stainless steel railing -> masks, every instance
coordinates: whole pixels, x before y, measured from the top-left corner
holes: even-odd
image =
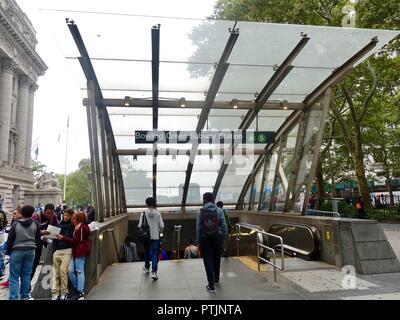
[[[274,234],[269,233],[259,226],[245,223],[235,223],[236,229],[237,251],[237,256],[239,256],[239,242],[241,239],[241,229],[243,228],[257,232],[256,240],[257,238],[257,253],[258,271],[261,271],[260,265],[260,261],[264,261],[264,262],[273,266],[274,270],[274,281],[277,282],[277,273],[276,269],[284,270],[284,249],[283,238]],[[281,248],[281,266],[276,265],[276,253],[275,249],[261,243],[258,234],[265,235],[268,237],[272,237],[276,238],[280,240]],[[273,258],[273,263],[261,257],[260,252],[260,247],[272,252]]]
[[[335,217],[341,218],[339,217],[341,217],[339,213],[340,212],[334,211],[324,211],[311,209],[307,209],[306,211],[306,215],[315,216]]]
[[[173,238],[173,245],[174,247],[176,242],[176,248],[173,247],[172,250],[172,255],[171,259],[176,259],[176,257],[179,261],[180,257],[180,234],[182,226],[183,225],[174,225]]]

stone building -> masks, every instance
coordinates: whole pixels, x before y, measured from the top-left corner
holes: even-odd
[[[34,100],[35,91],[38,89],[37,82],[38,77],[44,74],[47,69],[46,65],[35,50],[37,42],[36,32],[28,18],[14,0],[0,0],[0,57],[1,61],[0,76],[0,193],[4,199],[3,209],[9,210],[25,203],[31,203],[34,180],[31,168],[31,154]]]

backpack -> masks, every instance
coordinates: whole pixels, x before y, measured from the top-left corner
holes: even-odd
[[[1,211],[0,212],[0,230],[2,230],[6,228],[7,224],[7,217],[5,213]]]
[[[146,215],[143,211],[142,224],[138,231],[138,240],[144,243],[148,242],[150,239],[150,227],[147,221]]]
[[[207,209],[209,210],[201,208],[203,209],[200,210],[201,216],[200,215],[202,230],[202,236],[206,238],[213,238],[219,236],[219,225],[220,223],[217,209],[213,210]]]

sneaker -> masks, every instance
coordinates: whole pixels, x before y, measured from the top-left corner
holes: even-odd
[[[36,300],[30,295],[29,295],[28,300]]]
[[[148,274],[149,272],[150,274],[150,269],[145,267],[143,267],[143,271]]]
[[[69,300],[84,300],[84,293],[80,292],[76,292]]]
[[[153,272],[151,273],[151,277],[153,280],[157,280],[158,279],[157,272]]]
[[[215,293],[215,287],[210,287],[208,284],[206,287],[207,291],[211,293]]]
[[[214,284],[216,286],[220,286],[220,282],[219,281],[215,281]]]
[[[59,298],[59,300],[67,300],[67,295],[61,295]]]
[[[58,295],[53,295],[51,299],[51,300],[55,301],[53,300],[60,300],[60,296]]]
[[[9,281],[7,281],[9,280],[5,281],[1,283],[0,284],[1,287],[5,287],[8,288],[9,286]]]

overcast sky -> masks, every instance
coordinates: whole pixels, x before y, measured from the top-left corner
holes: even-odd
[[[39,9],[60,9],[125,13],[143,15],[200,18],[204,18],[212,14],[216,0],[133,0],[84,0],[57,0],[16,0],[18,4],[32,22],[37,34],[38,44],[36,49],[49,68],[45,75],[39,78],[39,88],[35,96],[35,104],[33,134],[33,148],[38,142],[39,148],[38,160],[47,166],[47,170],[59,173],[64,173],[64,164],[67,118],[70,120],[68,144],[67,173],[76,170],[81,159],[89,157],[89,151],[86,112],[82,104],[82,94],[80,90],[80,84],[73,75],[62,53],[60,44],[65,39],[59,39],[51,30],[47,18],[50,12]],[[120,34],[115,36],[125,36]]]

